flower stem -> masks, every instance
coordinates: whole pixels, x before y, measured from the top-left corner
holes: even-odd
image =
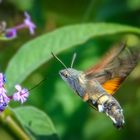
[[[27,25],[23,23],[24,24],[20,24],[14,27],[7,29],[10,30],[14,29],[18,31],[19,30],[24,29],[22,28],[27,28],[28,26]]]
[[[12,118],[10,115],[7,115],[7,117],[4,113],[4,111],[0,116],[2,122],[6,124],[17,137],[22,140],[30,140],[29,136],[27,136],[27,135],[17,124]]]

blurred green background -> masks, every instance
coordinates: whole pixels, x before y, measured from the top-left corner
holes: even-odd
[[[34,86],[41,80],[47,76],[47,81],[35,89],[31,91],[31,96],[26,104],[35,106],[48,114],[52,120],[57,130],[60,139],[65,140],[90,140],[97,139],[95,140],[109,139],[120,140],[129,139],[140,140],[140,85],[140,66],[137,67],[119,90],[115,96],[119,101],[123,108],[126,122],[125,127],[121,130],[117,130],[112,124],[111,120],[103,114],[97,112],[91,108],[77,96],[73,92],[63,81],[58,75],[58,71],[63,68],[56,60],[52,59],[50,61],[42,66],[34,72],[24,81],[23,85],[30,88]],[[37,27],[35,36],[30,36],[27,30],[21,31],[20,32],[15,40],[8,42],[0,42],[0,65],[1,71],[5,71],[8,62],[20,47],[24,43],[38,36],[64,26],[73,24],[82,23],[110,22],[123,24],[140,27],[140,0],[74,0],[23,0],[25,1],[17,0],[3,0],[0,6],[0,21],[6,21],[9,28],[16,24],[20,23],[23,19],[23,12],[27,10],[30,14]],[[127,39],[130,46],[135,46],[140,44],[140,40],[137,36],[130,34],[119,34],[119,35],[100,37],[92,39],[83,44],[62,52],[62,53],[58,55],[64,62],[68,66],[70,66],[72,56],[74,52],[77,52],[77,57],[74,66],[75,69],[84,70],[96,63],[112,44],[119,42],[123,39]],[[0,140],[4,139],[9,140],[15,139],[11,132],[4,126],[0,124]]]

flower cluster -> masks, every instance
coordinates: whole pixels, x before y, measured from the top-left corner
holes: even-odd
[[[8,39],[12,39],[17,37],[17,31],[25,28],[28,28],[31,35],[33,35],[35,32],[34,31],[36,27],[36,26],[31,20],[30,16],[26,11],[24,14],[25,18],[23,22],[23,23],[20,24],[14,27],[6,29],[5,30],[2,35],[4,37]]]
[[[11,99],[12,100],[17,101],[23,103],[26,101],[29,95],[29,91],[28,90],[24,88],[22,89],[23,88],[19,85],[15,85],[16,91],[12,96],[7,96],[7,92],[4,86],[4,85],[6,81],[5,77],[2,72],[1,74],[0,72],[0,112],[4,111]]]

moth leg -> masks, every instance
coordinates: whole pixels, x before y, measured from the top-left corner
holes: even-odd
[[[90,106],[97,111],[98,111],[98,104],[95,102],[94,104],[93,101],[90,99],[87,101]]]

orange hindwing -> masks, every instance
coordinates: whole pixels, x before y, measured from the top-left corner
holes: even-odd
[[[109,80],[102,84],[103,88],[107,91],[106,92],[112,95],[114,94],[114,93],[119,87],[122,82],[122,79],[118,77],[110,80]]]

